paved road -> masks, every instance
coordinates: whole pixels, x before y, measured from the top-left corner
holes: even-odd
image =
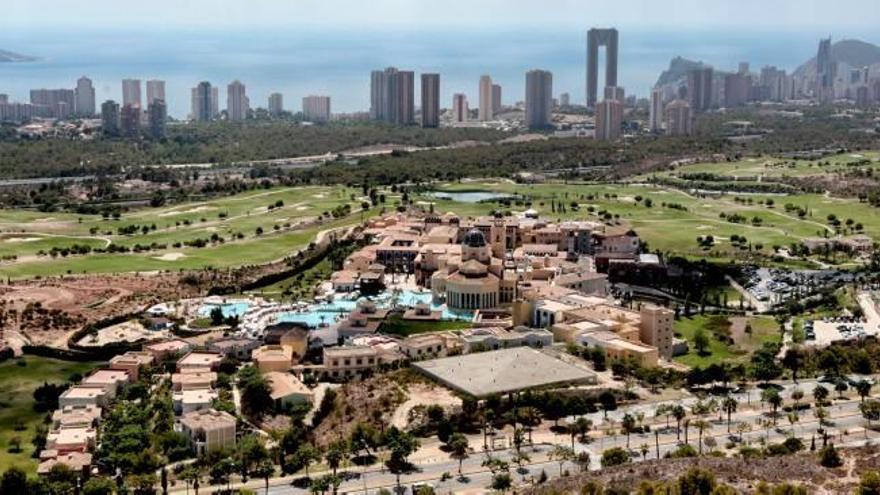
[[[640,446],[645,445],[649,448],[646,458],[652,459],[676,449],[684,439],[684,433],[677,434],[674,418],[667,429],[665,418],[653,418],[658,403],[639,404],[609,412],[608,417],[614,420],[614,434],[601,433],[588,444],[574,443],[576,453],[585,452],[590,453],[591,469],[600,469],[601,452],[612,447],[627,448],[627,437],[619,433],[619,420],[627,413],[645,413],[645,422],[658,432],[630,436],[629,449],[636,461],[642,458]],[[802,411],[794,423],[790,422],[786,413],[779,412],[775,426],[768,422],[770,415],[769,408],[760,404],[758,389],[753,389],[747,395],[741,393],[739,410],[732,415],[731,431],[735,434],[738,423],[748,424],[751,429],[743,434],[743,441],[755,445],[765,442],[780,443],[793,434],[809,446],[812,437],[816,437],[817,446],[821,446],[821,437],[815,433],[819,425],[811,409]],[[482,490],[491,484],[492,473],[481,465],[487,456],[482,450],[482,438],[476,436],[471,438],[471,444],[477,451],[463,462],[464,478],[458,478],[458,463],[441,453],[435,457],[425,458],[417,465],[418,471],[401,477],[401,484],[407,487],[419,482],[429,482],[440,493]],[[865,423],[859,411],[859,401],[854,391],[849,391],[847,400],[837,401],[825,410],[831,415],[824,427],[838,446],[854,446],[864,444],[868,437],[875,442],[880,436],[875,432],[865,432]],[[501,450],[490,454],[511,463],[511,475],[515,481],[539,477],[542,470],[552,477],[560,475],[560,464],[551,458],[552,444],[571,445],[569,436],[535,431],[536,445],[522,449],[531,458],[520,474],[512,460],[513,450]],[[395,476],[377,466],[351,469],[339,489],[341,493],[374,493],[383,488],[392,490],[396,484]],[[704,433],[704,438],[712,438],[717,448],[723,448],[730,440],[725,417],[719,420],[718,415],[700,417],[711,425]],[[308,488],[293,486],[294,477],[270,479],[269,493],[276,495],[308,494]],[[812,402],[811,394],[818,382],[814,380],[803,380],[796,384],[779,382],[786,404],[791,404],[791,392],[797,388],[804,392],[804,402]],[[603,412],[585,415],[593,421],[595,434],[603,431]],[[699,432],[692,427],[688,432],[688,442],[697,449]],[[681,404],[689,409],[697,400],[690,398],[679,401],[665,401],[670,404]],[[247,486],[261,493],[264,487],[262,481],[250,481]],[[578,466],[564,462],[563,470],[576,471]],[[173,492],[183,493],[183,487],[177,487]],[[448,479],[440,480],[444,473],[452,476]],[[204,486],[200,493],[208,493],[209,487]],[[710,448],[704,439],[704,451]]]

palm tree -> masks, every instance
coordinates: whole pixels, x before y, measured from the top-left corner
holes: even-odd
[[[684,432],[684,442],[685,444],[689,444],[688,439],[688,433],[691,422],[690,418],[685,418],[683,422]]]
[[[588,434],[593,425],[591,420],[585,417],[579,417],[575,420],[574,427],[578,434],[579,438],[579,442],[584,443],[588,443]]]
[[[770,405],[772,409],[772,413],[774,420],[774,424],[775,424],[777,413],[778,408],[783,404],[783,400],[781,396],[775,388],[766,388],[762,394],[762,400],[766,401]]]
[[[532,430],[541,423],[541,413],[537,408],[529,406],[525,407],[519,408],[519,420],[524,426],[528,436],[528,440],[529,444],[532,444]]]
[[[551,459],[555,459],[559,463],[560,475],[561,477],[563,473],[563,466],[565,462],[569,461],[573,461],[575,457],[574,451],[568,447],[561,445],[555,445],[550,455]]]
[[[622,431],[626,434],[627,442],[627,449],[631,448],[630,447],[630,437],[631,433],[635,430],[636,425],[636,421],[634,417],[630,414],[626,413],[622,419],[621,423],[621,427]]]
[[[679,405],[672,407],[672,416],[676,419],[677,423],[677,440],[680,440],[680,437],[682,421],[685,419],[687,413],[683,406]]]
[[[450,458],[458,460],[459,466],[459,476],[462,477],[462,467],[463,461],[469,457],[468,453],[469,445],[467,437],[460,433],[454,433],[450,438],[448,444],[450,451]]]
[[[702,455],[703,435],[704,431],[712,428],[711,424],[704,420],[700,419],[693,422],[693,426],[698,429],[699,435],[699,454]]]
[[[733,396],[729,395],[722,401],[723,410],[727,413],[727,432],[730,433],[731,417],[732,413],[736,412],[738,406],[738,402]]]

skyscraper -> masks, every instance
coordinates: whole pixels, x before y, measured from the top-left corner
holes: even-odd
[[[549,71],[536,69],[526,72],[525,118],[525,123],[529,129],[543,129],[551,126],[552,96],[552,75]]]
[[[598,69],[599,47],[604,45],[606,64],[604,86],[617,86],[618,46],[618,32],[615,28],[605,29],[592,28],[587,32],[587,69],[586,102],[588,107],[592,108],[597,101],[598,89]]]
[[[435,128],[439,126],[440,105],[440,75],[436,73],[423,73],[421,76],[421,123],[422,127],[431,128]]]
[[[270,114],[277,117],[283,113],[283,95],[280,93],[273,93],[269,95],[268,104],[268,109]]]
[[[705,111],[711,107],[712,97],[712,92],[713,70],[710,66],[701,68],[693,69],[688,72],[688,77],[687,94],[692,111],[697,113]]]
[[[622,119],[623,113],[623,103],[615,99],[605,99],[597,105],[596,109],[595,126],[595,138],[601,140],[615,140],[619,138],[621,134]]]
[[[668,104],[665,109],[666,115],[666,135],[676,135],[674,136],[691,135],[693,132],[693,117],[690,104],[685,99],[676,99]]]
[[[663,113],[663,90],[660,88],[654,88],[651,92],[649,112],[649,128],[651,132],[658,133],[662,131]]]
[[[214,103],[214,89],[209,82],[205,81],[199,83],[196,87],[192,89],[192,119],[198,122],[207,122],[213,119],[215,112],[213,107]]]
[[[604,99],[609,100],[616,100],[621,103],[625,103],[625,91],[623,87],[617,86],[606,86],[603,91]]]
[[[745,105],[749,98],[749,92],[751,84],[751,78],[741,73],[735,74],[727,74],[724,78],[724,104],[726,108],[731,108]]]
[[[136,138],[140,137],[140,130],[141,110],[139,106],[130,104],[122,107],[120,114],[120,130],[123,137],[130,138]]]
[[[102,131],[104,135],[114,137],[119,135],[120,113],[120,109],[119,104],[112,100],[108,100],[101,104]]]
[[[304,119],[313,122],[326,122],[330,120],[331,112],[331,100],[329,96],[323,96],[311,95],[303,98],[302,101],[302,110]]]
[[[493,116],[497,116],[501,112],[502,106],[502,87],[498,84],[492,84],[492,96],[493,112]]]
[[[125,79],[122,81],[123,107],[129,105],[136,106],[140,108],[142,104],[141,93],[141,81],[138,79]]]
[[[453,95],[452,116],[452,121],[455,123],[462,123],[467,121],[469,112],[467,98],[465,94],[458,93]]]
[[[148,107],[149,129],[151,137],[156,140],[163,138],[166,134],[167,106],[163,98],[155,98],[150,101]]]
[[[493,118],[492,86],[492,78],[488,75],[481,75],[479,82],[479,109],[478,116],[480,121],[491,121]]]
[[[397,74],[397,106],[397,117],[394,122],[398,125],[409,125],[414,123],[415,108],[414,91],[414,71],[399,71]]]
[[[836,74],[836,64],[833,59],[831,49],[831,38],[820,40],[817,56],[817,67],[816,90],[817,96],[820,102],[825,103],[831,102],[834,98],[834,81]]]
[[[165,93],[165,81],[159,80],[148,80],[146,83],[146,92],[147,100],[146,102],[148,107],[153,101],[160,100],[167,103]]]
[[[748,75],[750,71],[750,67],[749,62],[739,62],[738,67],[738,72],[736,72],[740,75],[746,76]]]
[[[370,114],[372,118],[400,125],[406,125],[414,123],[414,71],[399,71],[393,67],[389,67],[382,71],[371,71],[371,105]]]
[[[249,106],[249,102],[246,93],[246,88],[244,84],[237,80],[235,80],[228,85],[227,90],[227,110],[228,120],[232,122],[239,122],[244,121],[247,117]]]
[[[90,116],[94,115],[96,110],[95,91],[91,80],[85,76],[83,76],[77,80],[77,84],[74,91],[75,95],[75,106],[74,113],[81,116]]]

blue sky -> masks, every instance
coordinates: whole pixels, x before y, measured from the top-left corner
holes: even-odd
[[[553,27],[594,26],[612,25],[622,28],[647,27],[678,27],[693,28],[734,27],[765,29],[820,29],[832,34],[836,31],[859,31],[880,26],[880,0],[522,0],[78,0],[3,0],[0,29],[24,30],[63,27],[79,29],[133,27],[161,30],[208,28],[251,29],[259,27],[310,28],[340,27],[344,28],[405,26],[486,28],[491,29],[525,26]]]

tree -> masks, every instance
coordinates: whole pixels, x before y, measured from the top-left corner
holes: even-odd
[[[682,420],[684,420],[687,414],[685,408],[680,404],[676,404],[672,409],[672,416],[676,419],[677,425],[677,440],[680,440],[681,426]]]
[[[678,489],[677,493],[681,495],[705,495],[716,494],[716,481],[713,473],[707,470],[699,468],[691,468],[679,477],[677,481]]]
[[[794,388],[791,392],[791,396],[792,398],[795,402],[795,409],[799,411],[799,404],[800,400],[802,400],[804,396],[804,393],[802,389],[798,388]]]
[[[329,445],[324,455],[327,465],[331,468],[333,476],[337,475],[337,471],[342,461],[345,457],[347,453],[347,447],[344,441],[336,441]]]
[[[772,410],[772,414],[775,422],[778,408],[782,405],[783,401],[781,396],[778,391],[774,388],[766,388],[762,393],[762,400],[766,402],[771,406]]]
[[[701,419],[691,422],[692,426],[698,429],[699,438],[698,439],[699,444],[698,445],[699,454],[702,455],[703,435],[704,431],[712,428],[711,423]]]
[[[708,350],[710,343],[708,335],[702,327],[698,327],[693,334],[693,338],[694,346],[697,351],[698,355],[704,356],[708,354]]]
[[[825,467],[832,468],[840,467],[842,465],[842,461],[838,452],[833,443],[829,443],[819,451],[819,460],[821,465]]]
[[[838,398],[842,400],[845,398],[844,394],[849,388],[847,383],[843,379],[839,379],[835,385],[835,389],[838,393]]]
[[[738,406],[738,402],[733,396],[729,395],[724,398],[722,402],[722,406],[723,410],[727,413],[727,432],[730,432],[731,419],[732,413],[736,412]]]
[[[387,430],[385,437],[385,442],[390,454],[386,464],[390,472],[396,476],[396,482],[399,491],[400,487],[400,475],[411,469],[411,465],[408,459],[419,447],[419,442],[411,433],[401,431],[397,428],[393,426]]]
[[[791,347],[786,352],[782,360],[783,366],[792,371],[792,378],[795,383],[798,381],[797,376],[799,370],[803,367],[804,359],[804,352],[798,347]]]
[[[867,430],[871,428],[872,421],[880,420],[880,401],[874,400],[863,402],[860,403],[860,411],[867,424],[865,431],[865,435],[867,439]]]
[[[112,495],[116,487],[114,483],[111,479],[104,477],[91,477],[83,486],[82,491],[82,495]],[[3,494],[8,492],[0,490]]]
[[[463,461],[469,457],[468,450],[469,452],[469,445],[467,437],[461,433],[454,433],[449,440],[448,445],[450,452],[450,457],[453,459],[458,460],[459,466],[459,476],[462,477],[462,467]]]
[[[250,417],[259,417],[268,412],[274,407],[274,402],[271,397],[271,390],[267,381],[255,366],[250,365],[241,369],[238,374],[238,386],[241,392],[241,401],[243,412]]]
[[[821,385],[817,385],[813,391],[813,396],[816,402],[817,406],[823,404],[827,399],[829,395],[829,392],[827,388]]]
[[[603,451],[601,459],[601,467],[606,468],[630,462],[630,456],[627,451],[620,447],[613,447]]]
[[[27,477],[25,472],[21,469],[15,466],[12,466],[5,471],[0,479],[0,493],[17,494],[25,494],[27,491]]]
[[[562,476],[564,463],[576,460],[575,459],[575,454],[574,450],[566,446],[562,445],[555,445],[552,450],[550,454],[550,458],[559,462],[560,476]]]
[[[275,468],[271,460],[267,458],[259,462],[252,472],[252,474],[254,477],[263,479],[265,484],[265,489],[266,495],[268,495],[269,487],[269,479],[273,476],[275,472]]]
[[[603,410],[605,419],[606,418],[608,411],[616,409],[617,405],[616,397],[613,392],[608,390],[604,390],[599,396],[599,401]]]
[[[585,417],[579,416],[571,426],[572,431],[578,436],[578,441],[585,444],[588,440],[588,434],[592,427],[592,421]],[[574,448],[573,444],[571,448]]]
[[[870,394],[872,387],[872,383],[864,379],[862,379],[855,384],[855,388],[863,403],[865,402],[865,400]]]
[[[589,470],[591,459],[589,452],[583,451],[576,455],[575,462],[583,473]]]
[[[293,456],[296,465],[301,465],[305,470],[307,478],[309,476],[309,469],[312,463],[319,461],[322,457],[322,453],[319,449],[308,443],[306,443],[299,446]]]
[[[629,413],[625,413],[622,419],[621,424],[621,428],[626,436],[627,440],[627,449],[631,448],[630,447],[630,437],[631,433],[635,430],[636,424],[635,418]]]
[[[509,473],[500,473],[493,476],[492,481],[491,488],[494,490],[500,491],[504,493],[509,490],[512,484],[512,480]]]

